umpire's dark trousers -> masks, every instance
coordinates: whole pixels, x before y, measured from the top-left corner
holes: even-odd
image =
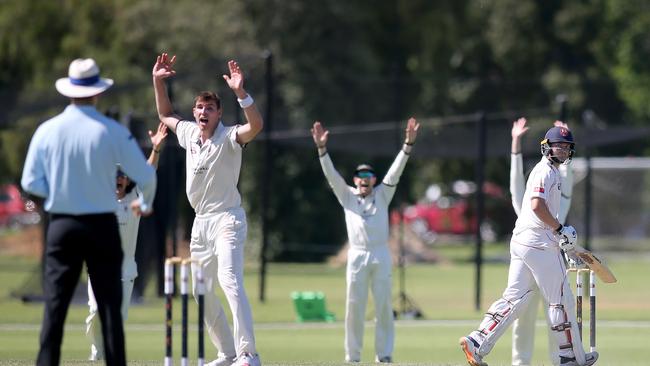
[[[121,269],[123,255],[116,218],[113,212],[103,214],[79,215],[52,214],[46,236],[45,261],[43,284],[45,299],[45,308],[40,337],[40,348],[37,361],[37,366],[58,365],[60,361],[62,338],[67,311],[79,279],[85,260],[93,285],[93,289],[98,305],[98,311],[102,326],[106,360],[107,365],[126,365],[123,325],[120,311],[122,299]]]

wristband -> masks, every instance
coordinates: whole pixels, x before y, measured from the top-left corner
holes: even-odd
[[[248,95],[244,98],[243,99],[237,98],[237,100],[239,104],[242,109],[246,108],[252,105],[254,102],[253,98],[249,95],[251,94],[246,94]]]
[[[408,146],[413,146],[414,144],[414,142],[410,143],[406,142],[403,143]]]
[[[144,202],[144,199],[141,195],[138,199],[138,200],[140,204],[140,211],[145,214],[146,214],[150,213],[151,209],[151,207]]]
[[[562,229],[563,229],[563,225],[561,223],[558,228],[555,229],[555,232],[559,234],[560,234]]]

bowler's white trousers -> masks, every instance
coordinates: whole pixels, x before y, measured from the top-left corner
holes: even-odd
[[[245,291],[243,279],[244,259],[244,245],[247,233],[247,223],[244,210],[240,207],[235,207],[218,213],[202,215],[197,214],[193,224],[190,245],[191,258],[201,262],[206,288],[204,301],[205,305],[205,323],[211,340],[221,355],[231,358],[246,353],[256,354],[252,314],[249,302]],[[227,317],[216,293],[217,284],[222,288],[232,313],[233,323],[233,332],[230,328]],[[193,280],[193,293],[196,299],[196,288]],[[195,275],[193,267],[193,279]]]
[[[394,327],[391,290],[392,282],[391,276],[392,268],[392,262],[390,252],[386,244],[366,249],[349,248],[346,275],[347,287],[347,296],[345,320],[345,344],[346,360],[351,361],[359,361],[361,357],[361,352],[363,341],[365,315],[369,286],[372,290],[375,307],[376,324],[375,331],[375,350],[377,359],[388,356],[392,356],[394,341]]]

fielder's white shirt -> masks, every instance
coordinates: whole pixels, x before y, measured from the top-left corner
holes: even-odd
[[[521,211],[516,222],[513,232],[513,240],[521,244],[534,245],[546,247],[550,245],[557,245],[557,240],[555,232],[555,228],[550,227],[540,220],[531,208],[531,204],[532,198],[537,197],[544,199],[549,211],[553,217],[558,218],[561,193],[561,180],[560,173],[556,167],[546,157],[542,157],[530,174],[526,186],[526,190],[522,202]]]
[[[236,133],[238,126],[225,127],[220,121],[213,136],[202,144],[200,140],[200,129],[196,123],[184,120],[177,123],[176,132],[180,146],[186,149],[186,193],[190,204],[198,215],[220,212],[241,205],[241,197],[237,189],[237,185],[240,172],[242,157],[242,147],[236,142]]]
[[[136,199],[142,194],[136,186],[121,199],[117,199],[118,207],[116,213],[121,241],[124,254],[122,269],[122,280],[131,280],[137,278],[137,267],[135,259],[135,255],[140,216],[134,214],[130,207],[131,202]]]
[[[373,193],[365,197],[360,196],[356,187],[348,186],[345,181],[335,169],[328,153],[319,159],[324,173],[339,202],[344,210],[347,231],[351,249],[369,250],[379,246],[386,246],[389,238],[389,226],[388,207],[396,190],[395,189],[409,156],[400,151],[382,182],[373,189]]]

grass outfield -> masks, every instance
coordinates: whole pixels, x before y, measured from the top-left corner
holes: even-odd
[[[267,302],[258,302],[258,278],[255,268],[248,268],[245,279],[255,319],[258,349],[265,365],[340,365],[343,357],[343,325],[341,321],[344,307],[344,269],[320,265],[271,264],[267,281]],[[507,263],[487,264],[484,269],[482,311],[474,311],[474,270],[471,264],[411,265],[406,270],[406,292],[425,315],[426,320],[399,320],[396,325],[395,361],[402,365],[466,365],[457,343],[458,338],[477,326],[485,309],[502,291],[506,283]],[[598,284],[598,349],[602,356],[597,365],[648,365],[645,341],[650,338],[650,292],[646,283],[650,261],[642,258],[605,258],[620,282],[612,285]],[[42,304],[24,304],[10,297],[9,293],[22,283],[34,267],[34,261],[21,257],[0,257],[0,365],[33,365],[38,345],[38,332],[42,315]],[[162,299],[151,296],[142,304],[132,306],[126,326],[127,353],[130,365],[160,365],[163,355],[163,324],[164,312]],[[336,314],[338,321],[331,324],[319,323],[297,324],[289,295],[292,290],[320,290],[326,293],[328,309]],[[92,365],[84,360],[88,352],[83,325],[87,310],[86,306],[78,304],[70,307],[62,352],[63,364]],[[508,331],[486,359],[491,365],[509,365],[511,336]],[[545,324],[538,322],[534,363],[538,365],[548,364]],[[373,359],[373,329],[370,321],[367,326],[362,359],[369,364]],[[190,356],[195,355],[195,332],[190,332]],[[210,361],[213,350],[206,333],[206,349]],[[179,330],[175,335],[175,356],[179,354]],[[190,306],[191,322],[195,324],[196,308]],[[178,302],[174,310],[175,319],[179,318],[180,307]],[[398,273],[394,272],[395,281],[394,292],[398,289]],[[369,320],[373,310],[371,301],[368,310]]]

